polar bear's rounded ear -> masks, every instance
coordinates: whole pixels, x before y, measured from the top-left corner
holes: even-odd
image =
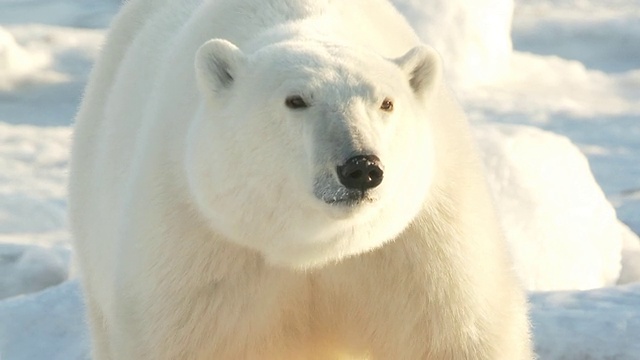
[[[435,49],[425,45],[419,45],[408,51],[405,55],[393,60],[406,74],[411,87],[417,95],[422,96],[428,93],[434,89],[442,79],[442,62],[440,56]]]
[[[239,48],[229,41],[221,39],[215,39],[205,42],[197,51],[195,61],[195,66],[197,82],[201,91],[218,93],[232,86],[236,77],[246,61],[245,55]]]

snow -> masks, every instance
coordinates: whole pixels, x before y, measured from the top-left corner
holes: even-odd
[[[53,127],[43,128],[27,125],[13,126],[0,122],[0,168],[4,169],[0,176],[0,239],[9,235],[18,236],[24,233],[41,233],[63,229],[66,213],[66,188],[69,148],[71,131],[70,127]]]
[[[69,253],[68,249],[58,247],[52,248],[48,248],[31,245],[3,244],[0,248],[0,283],[0,300],[6,298],[18,295],[36,292],[52,286],[57,285],[66,280],[68,276],[68,265]]]
[[[518,273],[525,287],[530,290],[588,289],[614,285],[620,275],[622,240],[622,232],[613,207],[608,201],[592,175],[586,157],[567,138],[529,126],[493,124],[475,127],[476,139],[480,146],[485,166],[506,236],[510,244]]]
[[[83,314],[83,304],[77,279],[32,295],[16,297],[0,302],[0,357],[4,360],[84,360],[89,358],[89,337]]]
[[[621,223],[621,230],[623,239],[621,259],[621,272],[617,284],[625,284],[639,281],[640,277],[640,243],[638,240],[638,236],[627,226]]]
[[[605,116],[640,115],[640,105],[637,100],[640,96],[640,69],[622,73],[608,74],[598,70],[589,69],[581,62],[564,59],[554,55],[544,56],[528,53],[517,52],[512,55],[509,75],[482,89],[474,89],[468,100],[474,107],[504,114],[525,114],[532,117],[535,122],[549,122],[551,116],[558,113],[580,119]],[[546,76],[542,74],[555,74],[552,76]]]
[[[510,74],[491,86],[462,93],[463,102],[476,120],[534,125],[569,137],[588,157],[595,177],[616,209],[619,218],[636,232],[640,233],[640,168],[638,158],[640,151],[640,128],[638,120],[640,116],[640,48],[637,44],[640,36],[640,0],[615,0],[606,2],[594,0],[549,0],[523,1],[516,2],[513,25],[514,53],[512,57]],[[540,74],[554,74],[549,77]]]
[[[532,308],[532,320],[536,352],[540,359],[575,360],[609,359],[624,360],[637,360],[640,356],[640,309],[638,305],[640,300],[640,283],[618,287],[598,289],[589,291],[554,292],[536,293],[530,297]]]
[[[0,22],[0,122],[11,124],[29,124],[41,126],[63,126],[68,128],[75,113],[92,63],[96,56],[104,35],[104,30],[82,29],[36,24],[7,26]]]
[[[460,100],[474,122],[474,131],[515,260],[515,268],[531,295],[533,330],[539,359],[640,359],[640,226],[640,45],[640,0],[515,0],[442,1],[396,0],[420,35],[443,54],[448,77],[453,79]],[[66,220],[66,184],[72,119],[107,25],[119,5],[119,0],[0,0],[0,360],[86,359],[89,346],[78,282],[73,279],[72,254]],[[515,6],[510,38],[511,8]]]
[[[42,24],[60,26],[68,26],[76,29],[81,28],[106,28],[122,2],[118,0],[54,0],[50,1],[38,0],[29,1],[19,0],[0,0],[0,5],[2,9],[0,13],[0,24]]]

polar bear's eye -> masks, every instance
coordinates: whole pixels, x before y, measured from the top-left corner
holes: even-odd
[[[381,104],[380,107],[380,109],[384,111],[391,112],[393,109],[393,102],[389,98],[385,98]]]
[[[307,104],[301,96],[297,95],[291,95],[293,96],[288,96],[285,101],[285,105],[289,108],[294,109],[298,109],[307,108],[308,106]]]

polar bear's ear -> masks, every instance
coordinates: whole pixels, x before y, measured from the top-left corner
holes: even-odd
[[[246,61],[246,57],[240,49],[232,43],[226,40],[220,39],[214,39],[206,42],[197,50],[195,62],[196,76],[199,88],[205,93],[213,92],[218,93],[231,87],[235,78]]]
[[[393,60],[407,75],[410,84],[415,93],[420,96],[424,95],[434,89],[441,80],[442,74],[442,64],[441,59],[437,51],[430,47],[425,45],[419,45],[408,51],[405,55]]]

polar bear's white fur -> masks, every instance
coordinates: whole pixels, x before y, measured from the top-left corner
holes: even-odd
[[[390,4],[381,0],[326,1],[310,0],[131,0],[115,21],[102,55],[95,68],[77,119],[70,183],[70,214],[85,288],[95,359],[531,359],[525,298],[513,275],[463,114],[442,83],[440,59],[432,49],[420,44],[412,30]],[[350,157],[375,154],[383,182],[367,191],[345,187],[337,173]]]

